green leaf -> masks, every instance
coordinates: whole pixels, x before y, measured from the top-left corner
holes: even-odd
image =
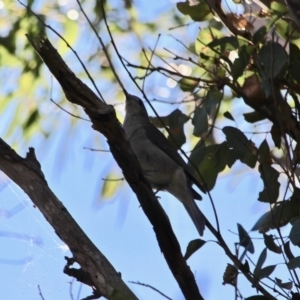
[[[266,26],[263,26],[261,27],[255,32],[253,36],[253,40],[254,44],[265,43],[265,41],[267,34],[267,30]]]
[[[296,40],[300,38],[300,34],[298,30],[297,29],[297,25],[295,21],[291,19],[280,19],[276,22],[275,27],[275,28],[280,37],[281,37],[284,39],[292,40]]]
[[[232,127],[228,126],[223,128],[223,131],[226,136],[226,138],[228,142],[229,147],[233,149],[235,152],[238,159],[242,162],[248,165],[249,167],[254,168],[257,160],[256,155],[254,154],[256,149],[253,147],[252,142],[250,142],[244,134],[239,129]]]
[[[186,252],[184,256],[185,261],[186,260],[193,254],[203,246],[206,242],[206,241],[200,239],[197,239],[190,241],[187,247]]]
[[[261,175],[264,185],[263,191],[260,191],[258,200],[263,202],[270,203],[275,203],[279,196],[279,192],[280,184],[278,181],[279,176],[279,172],[269,165],[262,162],[259,166],[259,171]]]
[[[275,13],[282,15],[289,13],[288,8],[284,5],[276,1],[272,1],[271,4],[270,9],[271,7],[271,13],[273,14],[277,14]]]
[[[300,219],[298,218],[297,220],[293,222],[293,225],[290,232],[289,237],[292,244],[297,246],[300,247]]]
[[[187,78],[183,78],[179,80],[179,85],[180,89],[184,92],[193,92],[197,86],[198,86],[199,82],[198,80],[195,80]]]
[[[223,115],[224,115],[224,117],[230,120],[235,121],[233,117],[230,112],[226,111]]]
[[[254,246],[250,237],[246,230],[241,226],[243,225],[237,224],[238,228],[239,238],[239,244],[244,247],[248,251],[253,254],[254,252]]]
[[[274,241],[273,235],[269,235],[265,234],[263,235],[264,237],[264,241],[266,246],[270,251],[280,254],[282,253],[281,247],[277,245]]]
[[[200,137],[205,133],[207,132],[208,128],[208,123],[207,114],[205,106],[197,107],[199,106],[197,106],[194,112],[194,116],[192,120],[192,123],[194,126],[193,134],[198,137]]]
[[[195,43],[195,47],[197,54],[198,54],[205,60],[207,59],[216,57],[220,55],[221,54],[216,51],[216,49],[212,49],[207,45],[213,41],[217,39],[219,39],[225,36],[224,33],[216,29],[211,27],[209,27],[202,29],[199,33],[197,39]]]
[[[30,115],[27,120],[23,126],[23,130],[27,130],[28,129],[38,120],[40,116],[39,117],[39,112],[37,108],[30,114]]]
[[[189,15],[193,21],[203,21],[210,20],[212,17],[211,9],[210,8],[205,1],[200,1],[202,2],[195,5],[190,5],[190,4],[190,1],[182,2],[177,3],[177,7],[180,12],[185,15]]]
[[[267,248],[264,248],[259,257],[253,273],[255,277],[257,277],[259,279],[258,275],[261,270],[262,270],[262,267],[267,257]]]
[[[278,76],[284,69],[286,66],[288,62],[288,56],[285,50],[279,43],[273,42],[269,42],[264,46],[263,46],[259,52],[258,56],[259,64],[260,62],[262,72],[264,76],[263,75],[264,80],[274,78]]]
[[[300,256],[299,256],[297,257],[296,257],[292,259],[287,263],[287,267],[290,269],[295,269],[300,267]]]
[[[211,190],[215,185],[218,174],[225,169],[227,161],[227,157],[228,147],[226,141],[221,144],[211,145],[207,147],[203,147],[203,145],[199,142],[193,150],[190,156],[190,159],[194,165],[199,169],[200,174],[205,174],[205,183],[208,190]],[[202,180],[196,172],[195,174],[196,178],[201,182]]]
[[[208,92],[205,98],[205,102],[204,103],[206,110],[209,115],[213,112],[216,106],[220,103],[223,98],[223,94],[219,89],[215,88],[211,88]]]
[[[236,58],[231,66],[231,74],[234,80],[236,80],[241,76],[242,76],[246,69],[246,65],[247,66],[249,62],[250,56],[253,50],[253,47],[247,46],[245,45],[241,47],[238,52],[238,58]]]
[[[253,123],[261,121],[266,119],[267,118],[263,116],[259,113],[255,111],[254,112],[244,113],[243,115],[245,119],[248,123]]]

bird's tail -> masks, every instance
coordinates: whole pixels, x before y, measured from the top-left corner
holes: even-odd
[[[205,228],[205,219],[202,213],[194,200],[190,201],[188,202],[190,203],[183,203],[183,204],[185,208],[192,220],[200,235],[201,236],[202,236]]]

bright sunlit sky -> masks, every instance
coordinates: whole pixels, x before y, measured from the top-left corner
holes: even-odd
[[[17,149],[19,155],[25,156],[29,146],[34,147],[49,186],[89,237],[122,276],[125,283],[131,288],[140,300],[163,299],[159,294],[148,288],[136,285],[129,281],[139,282],[153,286],[174,300],[184,299],[181,292],[166,263],[156,241],[155,235],[134,194],[125,181],[111,199],[99,200],[103,181],[113,169],[115,178],[121,178],[122,174],[110,153],[89,151],[83,147],[95,147],[95,136],[89,122],[79,121],[74,130],[70,131],[70,116],[62,112],[49,101],[42,107],[52,118],[60,118],[60,127],[56,128],[45,145],[42,135],[37,135],[27,143],[22,140],[22,132],[5,139],[8,144],[20,143],[22,147]],[[66,246],[56,235],[45,219],[24,193],[0,171],[0,217],[1,231],[0,264],[2,277],[1,284],[1,299],[42,300],[38,289],[39,285],[44,299],[71,299],[71,293],[75,299],[83,298],[91,294],[91,290],[76,282],[70,285],[71,279],[62,273],[65,262],[64,256],[71,256]],[[238,242],[237,223],[241,223],[246,230],[250,230],[259,217],[268,210],[268,206],[257,202],[258,194],[263,188],[257,169],[251,170],[237,162],[232,169],[221,174],[211,194],[216,206],[223,235],[229,246],[234,252],[234,242]],[[208,300],[221,299],[234,299],[234,288],[228,285],[222,285],[222,277],[229,260],[222,249],[215,243],[212,235],[206,230],[203,239],[208,240],[207,244],[189,259],[188,263],[194,273],[202,295]],[[166,193],[160,193],[160,202],[166,210],[183,251],[191,240],[198,238],[197,232],[181,204],[173,197]],[[168,11],[175,2],[165,0],[148,2],[140,0],[133,2],[138,10],[138,18],[145,23],[155,20],[156,16]],[[152,93],[149,97],[166,95],[166,99],[176,96],[176,90],[167,85],[167,79],[160,82],[155,80],[146,85],[146,92]],[[57,3],[65,6],[68,17],[74,21],[83,20],[75,1],[62,0]],[[243,104],[237,99],[233,104],[236,122],[245,131],[248,126],[240,112]],[[204,195],[202,202],[198,203],[203,213],[215,224],[215,221],[208,195]],[[0,137],[6,133],[6,124],[13,116],[13,107],[0,117]],[[130,47],[139,47],[138,42],[124,39],[116,42],[123,47],[123,56],[130,55]],[[240,276],[240,291],[244,297],[256,294],[255,290]],[[49,85],[54,84],[52,96],[54,100],[59,86],[46,69],[43,73]],[[163,116],[177,107],[155,103],[155,107]],[[264,245],[263,240],[255,242],[256,250],[251,258],[255,263]],[[187,37],[193,42],[200,26],[188,26]],[[113,100],[114,93],[97,81],[98,86],[104,91],[105,97],[115,104]],[[77,41],[74,46],[77,52],[84,57],[85,41]],[[282,262],[282,258],[268,253],[267,265]],[[163,46],[178,47],[174,40],[165,34]],[[74,56],[70,55],[66,60],[74,70],[79,68]],[[124,104],[115,107],[122,123],[124,114]],[[144,36],[144,42],[153,48],[155,42],[151,36]],[[98,136],[100,149],[108,149],[104,139]],[[219,128],[225,124],[236,126],[234,122],[221,120]],[[216,136],[219,143],[225,139],[221,130]],[[282,264],[275,269],[284,275],[285,269]],[[130,83],[128,87],[130,93],[138,93]],[[45,2],[37,0],[35,6],[36,10]],[[168,33],[169,24],[167,19],[164,30]],[[261,238],[258,233],[249,233],[253,236]],[[109,1],[113,7],[119,1]],[[184,146],[185,151],[191,148],[189,144]],[[125,72],[120,70],[120,74],[125,78]],[[283,234],[289,233],[285,228]],[[0,83],[5,79],[0,77]]]

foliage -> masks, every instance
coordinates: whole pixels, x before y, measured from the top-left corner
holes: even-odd
[[[105,42],[120,77],[128,89],[133,89],[134,84],[139,85],[149,99],[163,96],[163,92],[154,93],[152,85],[166,77],[169,87],[175,87],[164,102],[180,104],[182,111],[177,107],[160,118],[150,118],[158,128],[168,127],[169,140],[179,149],[187,143],[193,146],[189,158],[189,164],[196,176],[209,193],[217,186],[219,176],[242,164],[249,170],[254,168],[259,174],[263,187],[259,194],[250,196],[268,205],[268,211],[258,219],[251,230],[260,232],[265,245],[254,267],[246,271],[259,284],[264,279],[271,280],[280,296],[293,300],[296,294],[289,295],[286,291],[292,290],[297,282],[297,269],[300,265],[299,256],[294,257],[289,245],[289,241],[295,246],[300,247],[299,232],[300,228],[299,209],[299,152],[300,129],[299,124],[300,38],[299,17],[291,9],[292,1],[287,5],[282,1],[264,1],[259,8],[238,0],[231,10],[240,9],[242,14],[229,13],[205,0],[180,2],[168,11],[168,16],[157,16],[155,20],[149,22],[136,19],[134,4],[125,1],[122,8],[116,9],[107,4],[107,17],[114,40],[124,62],[132,74],[132,81],[120,66],[120,62],[112,50],[107,35]],[[7,128],[6,136],[16,135],[21,128],[23,137],[28,139],[39,133],[50,136],[54,128],[60,128],[64,119],[61,115],[53,122],[43,104],[52,92],[57,92],[56,101],[74,115],[83,116],[83,112],[66,103],[62,95],[48,86],[43,65],[25,39],[24,33],[52,35],[65,59],[71,59],[71,52],[57,36],[45,28],[30,11],[19,6],[13,8],[18,15],[0,37],[1,75],[5,76],[13,68],[20,69],[17,80],[19,84],[17,90],[12,82],[0,91],[3,100],[0,109],[1,114],[13,106],[14,116]],[[97,43],[89,44],[92,34],[84,38],[84,29],[63,13],[65,9],[52,3],[42,8],[38,15],[44,22],[58,28],[61,35],[75,48],[78,43],[87,43],[88,47],[78,55],[84,58],[85,64],[94,79],[100,82],[105,99],[115,99],[115,104],[121,101],[121,92],[113,75],[104,52],[100,51]],[[160,45],[140,51],[142,47],[135,47],[135,52],[123,49],[120,42],[125,38],[137,43],[147,36],[155,41],[158,31],[165,30],[169,24],[184,32],[188,32],[187,22],[201,22],[200,30],[189,46],[190,37],[181,40],[175,37],[167,50],[168,56]],[[242,225],[238,224],[239,246],[244,248],[243,254],[238,257],[242,264],[245,256],[254,253],[255,243]],[[85,3],[93,25],[97,32],[104,27],[104,17],[98,0],[93,5]],[[281,256],[281,260],[291,272],[291,278],[279,278],[281,273],[274,275],[277,264],[264,266],[270,252]],[[205,240],[193,240],[188,245],[185,256],[187,260],[191,255],[205,247]],[[101,197],[112,198],[120,184],[110,185],[106,180],[101,189]],[[238,291],[236,277],[239,273],[232,272],[232,268],[241,269],[235,265],[231,265],[231,277],[223,282],[233,284]],[[281,230],[286,224],[291,224],[288,240],[283,238]],[[86,80],[86,75],[78,64],[71,68]],[[123,15],[123,22],[112,22],[118,14]],[[246,299],[270,299],[265,296],[251,296]],[[107,178],[112,179],[115,174],[112,167]],[[28,7],[36,12],[34,4],[29,2]],[[54,19],[57,14],[61,17],[59,23]],[[218,15],[219,21],[214,20],[213,15]],[[77,126],[77,122],[71,121],[73,126]],[[272,235],[265,234],[272,229]],[[12,15],[12,9],[6,13]],[[226,248],[219,240],[220,246]]]

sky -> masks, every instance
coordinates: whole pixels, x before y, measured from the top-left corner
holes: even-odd
[[[70,116],[64,113],[48,100],[42,108],[53,118],[60,121],[59,131],[54,129],[46,144],[41,135],[36,135],[28,141],[22,141],[17,153],[24,157],[30,146],[34,148],[50,188],[65,206],[84,231],[122,276],[124,281],[140,300],[163,299],[158,293],[149,288],[132,283],[139,282],[152,286],[174,300],[183,300],[183,296],[160,251],[152,227],[141,209],[137,200],[127,183],[123,181],[115,194],[108,199],[101,199],[101,190],[104,183],[103,179],[112,173],[115,178],[122,178],[122,173],[110,153],[90,151],[84,147],[94,148],[96,139],[99,149],[108,149],[105,139],[96,135],[92,131],[90,122],[79,121],[71,132],[70,127]],[[3,275],[0,286],[2,298],[9,300],[19,299],[28,300],[51,299],[79,299],[90,295],[91,289],[73,281],[62,272],[65,263],[64,256],[71,256],[66,245],[56,236],[54,231],[24,192],[0,172],[0,244],[0,268]],[[257,168],[250,170],[238,162],[231,170],[227,170],[219,176],[216,187],[211,192],[218,214],[223,236],[234,253],[234,243],[238,242],[237,223],[241,223],[248,232],[262,214],[268,210],[268,206],[257,202],[257,197],[263,186]],[[208,230],[206,229],[203,239],[208,242],[188,260],[202,295],[208,300],[234,298],[234,288],[228,285],[222,285],[222,278],[227,264],[231,263]],[[175,198],[161,191],[159,200],[168,215],[183,252],[191,240],[199,238],[197,232],[182,206]],[[153,1],[149,7],[142,0],[134,2],[139,11],[138,18],[144,22],[151,22],[159,14],[166,12],[174,2],[164,1]],[[146,89],[153,94],[166,95],[168,99],[176,94],[176,90],[169,87],[166,81],[163,83],[155,81],[146,84]],[[199,206],[208,219],[215,225],[215,220],[208,196],[204,195]],[[236,121],[245,131],[249,128],[240,112],[243,107],[237,98],[233,103]],[[244,297],[255,294],[255,290],[240,276],[240,291]],[[250,257],[255,263],[264,246],[261,235],[254,233],[250,235],[257,238],[255,254]],[[11,107],[0,120],[0,137],[5,134],[7,121],[14,115]],[[77,6],[74,0],[66,3],[66,10],[75,21]],[[156,107],[163,115],[173,110],[174,106],[156,103]],[[267,265],[283,262],[281,257],[268,253]],[[115,107],[121,122],[124,116],[124,104]],[[187,31],[192,41],[199,29],[197,25]],[[6,139],[7,143],[15,144],[20,135],[14,135]],[[80,54],[84,55],[84,43],[77,43],[75,47]],[[124,55],[129,54],[130,46],[138,47],[136,41],[124,48]],[[227,120],[221,120],[216,126],[236,125]],[[166,36],[164,42],[170,47],[174,45],[174,41]],[[215,137],[219,143],[224,140],[224,136],[219,132]],[[52,82],[51,76],[45,71],[46,80],[51,86]],[[286,272],[280,264],[277,268],[282,276]],[[108,88],[103,87],[107,98],[111,97]],[[151,35],[144,37],[146,43],[151,43]],[[76,71],[78,67],[72,59],[72,66]],[[57,85],[52,92],[55,99]],[[37,1],[36,6],[43,5],[42,1]],[[120,44],[124,43],[125,39],[116,42]],[[283,234],[288,234],[287,229],[283,229]],[[150,115],[154,115],[147,106]],[[133,86],[129,85],[132,90],[136,91]],[[190,145],[185,145],[187,151]]]

